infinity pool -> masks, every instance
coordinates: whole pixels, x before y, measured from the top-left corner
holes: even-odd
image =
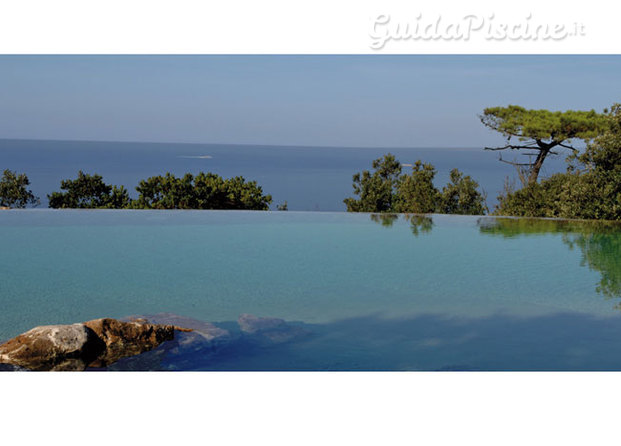
[[[236,347],[208,357],[184,358],[183,366],[175,362],[175,355],[162,355],[157,365],[146,369],[217,370],[621,370],[621,227],[612,224],[437,215],[419,216],[300,212],[186,211],[72,211],[30,210],[0,212],[0,340],[5,340],[38,325],[78,322],[106,316],[118,318],[138,314],[170,313],[215,324],[233,331],[239,314],[281,318],[303,329],[305,336],[272,345]]]

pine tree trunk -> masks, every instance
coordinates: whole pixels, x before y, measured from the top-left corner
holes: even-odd
[[[528,185],[531,185],[537,183],[539,173],[546,157],[549,152],[549,149],[542,149],[537,156],[536,160],[531,169],[528,180]]]

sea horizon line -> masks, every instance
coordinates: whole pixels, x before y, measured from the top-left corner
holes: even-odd
[[[292,148],[327,149],[360,149],[405,150],[411,149],[458,150],[480,150],[484,149],[485,143],[480,146],[367,146],[345,145],[320,145],[298,144],[280,144],[258,143],[242,143],[220,142],[193,142],[171,141],[149,141],[127,140],[106,140],[84,139],[31,138],[14,138],[0,137],[0,141],[17,141],[40,142],[92,143],[129,144],[155,144],[164,145],[168,144],[198,146],[229,146],[236,147],[241,146],[245,147]]]

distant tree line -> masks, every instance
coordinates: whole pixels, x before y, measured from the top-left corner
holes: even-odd
[[[402,173],[403,166],[392,154],[388,154],[372,162],[372,166],[375,170],[371,172],[366,170],[353,176],[353,184],[354,192],[359,198],[346,198],[344,202],[349,212],[379,212],[423,214],[432,213],[480,215],[487,212],[486,197],[484,193],[480,191],[478,183],[469,176],[465,176],[457,169],[451,170],[449,183],[440,190],[435,187],[433,181],[436,171],[433,165],[425,163],[419,160],[414,163],[410,174]]]
[[[515,216],[621,220],[621,105],[617,104],[599,114],[594,111],[567,111],[529,110],[517,105],[487,108],[479,118],[484,125],[507,139],[503,146],[484,148],[500,153],[500,161],[515,166],[522,187],[507,180],[492,214]],[[132,199],[125,187],[106,184],[101,176],[79,172],[77,178],[61,181],[61,190],[48,195],[50,208],[165,209],[234,209],[267,210],[272,201],[271,195],[264,195],[261,187],[254,181],[246,181],[242,176],[226,179],[212,173],[186,174],[179,178],[169,173],[142,180],[136,188],[138,199]],[[450,173],[449,182],[439,190],[434,184],[436,169],[432,165],[419,160],[411,165],[402,164],[391,153],[372,162],[372,171],[365,170],[352,176],[354,196],[343,200],[349,212],[428,214],[433,213],[478,215],[489,213],[485,194],[474,179],[454,168]],[[39,205],[39,200],[28,187],[30,183],[26,176],[6,169],[0,181],[0,207],[24,207]],[[557,155],[563,151],[568,154],[566,171],[542,178],[542,168],[548,156]],[[508,150],[525,156],[528,160],[514,161],[501,158]],[[276,209],[288,210],[285,202]],[[407,165],[412,171],[403,171]]]
[[[96,174],[92,175],[79,171],[76,179],[61,180],[60,190],[47,196],[50,208],[79,209],[227,209],[250,210],[268,210],[272,200],[271,194],[266,195],[256,181],[247,181],[241,176],[225,179],[214,173],[185,174],[182,178],[168,173],[163,176],[154,176],[140,182],[136,189],[139,195],[137,199],[130,198],[128,191],[124,186],[106,184],[101,176]],[[26,176],[6,170],[0,182],[0,205],[4,207],[24,208],[28,205],[38,205],[40,200],[27,188],[29,181]],[[280,209],[287,210],[286,202]]]
[[[225,179],[216,174],[201,172],[195,176],[188,173],[181,178],[169,173],[163,176],[154,176],[140,182],[136,189],[139,194],[138,199],[132,200],[124,187],[105,184],[101,176],[84,174],[80,171],[76,180],[62,180],[61,187],[62,192],[55,192],[48,196],[50,208],[80,208],[137,209],[227,209],[250,210],[267,210],[272,200],[271,195],[264,195],[261,187],[254,181],[247,181],[241,176]]]
[[[25,174],[21,174],[5,169],[2,178],[0,178],[0,207],[13,208],[24,208],[29,205],[36,206],[40,204],[39,200],[28,187],[31,184],[28,178]]]
[[[594,111],[566,111],[530,110],[515,105],[487,108],[480,117],[482,124],[506,137],[504,146],[485,148],[500,153],[509,150],[528,156],[528,161],[510,161],[500,157],[500,161],[515,166],[522,188],[507,179],[492,214],[496,215],[621,220],[621,105],[616,104],[601,114]],[[403,165],[390,153],[372,162],[373,172],[365,171],[353,175],[353,188],[356,198],[346,198],[344,202],[350,212],[440,213],[451,214],[484,214],[488,211],[485,201],[485,194],[480,190],[477,182],[455,169],[451,170],[449,183],[441,190],[435,188],[433,182],[436,172],[434,167],[421,161],[414,163],[410,174],[402,174]],[[568,155],[566,172],[554,174],[547,178],[540,179],[544,161],[551,155],[559,155],[563,149]],[[585,144],[584,151],[575,146],[574,142]]]

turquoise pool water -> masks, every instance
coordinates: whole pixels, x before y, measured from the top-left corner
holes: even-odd
[[[281,318],[306,326],[312,336],[249,354],[224,355],[219,361],[195,361],[195,369],[267,370],[621,370],[621,311],[616,308],[621,292],[621,231],[614,225],[436,215],[419,217],[335,213],[210,211],[70,211],[32,210],[0,212],[0,339],[8,339],[37,325],[76,322],[106,316],[112,317],[167,312],[228,326],[242,313]]]

